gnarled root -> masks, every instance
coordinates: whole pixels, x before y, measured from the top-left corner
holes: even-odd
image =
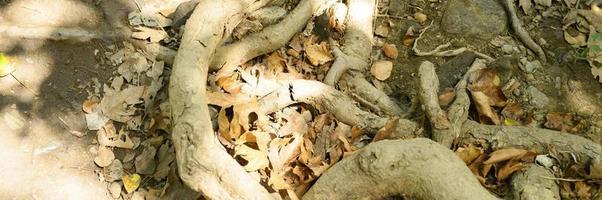
[[[512,189],[512,193],[513,199],[520,200],[554,199],[561,199],[559,192],[559,187],[553,178],[554,176],[549,170],[544,167],[534,164],[526,170],[518,173],[513,176],[511,184]]]
[[[473,199],[477,200],[498,199],[483,188],[463,162],[450,150],[428,139],[412,139],[410,140],[388,140],[376,142],[347,157],[324,173],[307,193],[303,197],[303,199],[383,199],[387,197],[401,196],[413,199]]]
[[[175,58],[169,85],[169,99],[171,107],[173,124],[172,137],[175,146],[178,171],[182,181],[192,189],[203,193],[203,195],[211,199],[244,199],[252,197],[260,199],[267,199],[271,198],[267,190],[248,174],[244,170],[223,148],[216,138],[212,128],[207,105],[207,98],[205,94],[209,63],[216,49],[242,19],[247,8],[259,7],[265,5],[266,1],[245,0],[223,0],[219,1],[200,1],[187,24],[182,40],[182,44]]]
[[[300,103],[304,103],[312,105],[321,111],[333,113],[337,120],[349,125],[355,126],[359,126],[366,129],[366,131],[374,133],[385,125],[389,119],[388,118],[380,117],[370,112],[365,111],[356,106],[351,98],[339,91],[329,86],[317,81],[299,80],[295,80],[259,100],[259,106],[262,113],[271,113],[279,110],[293,104]],[[413,138],[417,136],[421,133],[416,123],[405,119],[400,119],[394,137],[399,138]]]
[[[396,116],[404,116],[403,109],[398,105],[383,92],[376,88],[365,79],[361,72],[367,71],[369,63],[372,46],[373,35],[372,30],[372,19],[374,12],[375,0],[352,0],[348,2],[349,10],[348,20],[346,32],[344,36],[345,43],[341,48],[333,47],[336,59],[331,68],[328,72],[323,82],[329,85],[335,85],[341,79],[345,80],[349,85],[350,92],[355,94],[367,102],[368,104],[377,106],[379,110],[389,115]]]
[[[511,24],[513,29],[517,35],[525,45],[535,53],[541,60],[541,61],[545,62],[547,61],[545,53],[543,49],[531,38],[529,34],[524,28],[517,15],[516,9],[514,6],[514,1],[512,0],[505,0],[505,2],[504,3],[508,12],[509,18],[510,16]]]
[[[257,33],[252,34],[239,41],[223,46],[218,49],[211,65],[211,70],[220,70],[219,74],[227,75],[232,73],[238,65],[242,64],[256,57],[273,51],[283,46],[296,34],[304,28],[306,24],[313,15],[327,0],[304,0],[299,3],[295,9],[280,22],[274,25],[268,27]]]

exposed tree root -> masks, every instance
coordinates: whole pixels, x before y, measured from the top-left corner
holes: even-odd
[[[471,120],[467,120],[467,112],[470,102],[465,87],[467,75],[478,69],[482,65],[480,60],[476,60],[465,76],[456,87],[458,96],[448,111],[445,118],[445,113],[441,113],[438,107],[436,91],[438,86],[438,79],[435,73],[432,65],[424,64],[420,67],[420,96],[432,126],[434,139],[439,142],[438,140],[445,141],[444,145],[448,145],[450,138],[456,139],[455,143],[483,143],[490,144],[492,149],[497,149],[509,147],[522,148],[541,154],[545,154],[550,153],[552,149],[557,152],[565,154],[561,159],[570,162],[574,154],[577,159],[573,161],[583,164],[593,158],[598,158],[602,153],[602,147],[588,139],[572,134],[545,129],[520,126],[496,126],[480,124]],[[462,124],[458,135],[457,129],[460,122]],[[456,131],[448,132],[449,127]]]
[[[490,147],[494,149],[498,149],[510,147],[526,149],[539,154],[545,154],[553,152],[557,152],[564,156],[558,158],[565,162],[575,162],[584,164],[592,158],[599,158],[602,154],[602,149],[600,145],[588,139],[572,134],[545,129],[520,126],[497,126],[480,124],[473,121],[469,120],[464,123],[462,129],[462,133],[458,141],[461,143],[466,143],[485,142],[491,145]]]
[[[302,103],[313,105],[319,110],[334,114],[337,120],[352,126],[359,126],[365,129],[369,132],[374,133],[385,125],[389,119],[388,118],[380,117],[370,112],[365,111],[356,106],[351,98],[339,91],[329,86],[317,81],[299,80],[295,80],[259,100],[259,106],[262,113],[272,113],[293,104]],[[396,131],[392,137],[399,138],[413,138],[419,136],[421,133],[416,123],[405,119],[400,119]]]
[[[211,59],[216,49],[242,19],[247,8],[257,8],[265,5],[267,1],[243,0],[223,0],[221,1],[202,1],[198,4],[188,22],[182,40],[182,44],[175,58],[169,86],[169,99],[171,107],[173,129],[172,136],[176,152],[176,159],[179,173],[182,181],[192,189],[203,193],[203,195],[211,199],[245,199],[250,198],[267,199],[271,198],[267,190],[248,174],[244,170],[223,148],[214,135],[207,105],[207,98],[205,94],[208,71]]]
[[[528,200],[551,199],[561,199],[559,193],[559,188],[555,181],[556,180],[544,178],[545,177],[555,177],[549,170],[544,167],[534,164],[526,170],[518,173],[513,176],[511,184],[512,188],[512,193],[513,199],[520,200]]]
[[[420,85],[419,96],[425,112],[431,123],[433,132],[432,135],[434,140],[443,145],[450,148],[456,136],[452,133],[451,124],[447,117],[447,114],[441,108],[438,101],[439,84],[433,63],[428,62],[423,62],[419,68]]]
[[[372,143],[359,151],[347,157],[326,171],[303,197],[303,199],[384,199],[388,197],[402,196],[411,199],[470,199],[481,200],[497,198],[483,188],[464,163],[449,149],[427,139],[414,139],[403,141],[399,140],[383,141]]]
[[[296,8],[279,23],[268,27],[257,33],[252,34],[239,41],[223,46],[218,49],[211,65],[211,70],[221,70],[218,74],[225,75],[231,74],[235,70],[237,66],[246,62],[256,57],[273,51],[283,46],[296,34],[304,28],[313,15],[327,0],[303,0],[298,4]]]
[[[374,13],[375,0],[350,0],[348,4],[349,11],[347,27],[344,37],[345,43],[341,48],[335,47],[333,49],[336,59],[331,68],[328,72],[323,82],[329,85],[334,85],[342,78],[348,84],[351,93],[353,93],[365,101],[364,106],[368,106],[375,105],[383,112],[388,115],[397,116],[404,116],[403,109],[382,91],[376,88],[366,80],[363,74],[368,68],[372,46],[372,40],[373,36],[372,29],[372,17]]]
[[[547,60],[544,50],[531,38],[529,34],[524,28],[520,20],[517,15],[516,9],[514,6],[514,0],[505,0],[504,3],[508,12],[508,14],[510,18],[512,27],[515,32],[524,44],[530,49],[545,63]]]

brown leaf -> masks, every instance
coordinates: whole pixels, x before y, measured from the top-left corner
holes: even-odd
[[[414,42],[417,37],[415,33],[414,35],[414,30],[411,26],[406,32],[403,37],[402,40],[402,44],[407,47],[412,47]]]
[[[489,101],[488,103],[490,106],[501,107],[505,106],[507,99],[504,94],[500,86],[501,82],[500,78],[496,69],[490,68],[486,68],[481,70],[477,73],[476,78],[471,77],[470,83],[467,88],[472,92],[476,92],[478,91],[482,92],[487,96]]]
[[[483,154],[484,151],[480,148],[478,148],[471,144],[470,144],[466,147],[461,147],[457,149],[455,153],[468,165],[470,164],[476,159]]]
[[[241,81],[238,80],[238,73],[234,73],[233,75],[225,77],[218,78],[217,83],[218,87],[219,86],[225,91],[231,94],[235,94],[239,93],[242,86],[243,85]]]
[[[282,73],[286,67],[286,60],[277,52],[272,52],[266,59],[266,63],[269,71],[270,71],[275,74],[280,73]]]
[[[323,43],[309,45],[305,47],[305,54],[312,65],[316,66],[324,64],[333,60],[334,60],[334,58],[332,54],[331,54],[329,50],[326,42],[321,42]]]
[[[351,131],[352,135],[351,133],[351,138],[350,143],[352,144],[356,142],[361,137],[363,132],[361,127],[357,126],[353,126]]]
[[[564,132],[574,133],[578,133],[582,130],[585,125],[580,120],[574,119],[576,118],[573,114],[567,113],[548,113],[546,116],[546,123],[543,125],[547,128]]]
[[[373,142],[374,142],[390,138],[390,137],[394,131],[395,132],[399,122],[399,118],[398,117],[394,117],[386,122],[385,126],[378,131],[373,139],[372,143]]]
[[[509,149],[501,149],[497,150],[490,154],[489,155],[489,159],[484,162],[484,164],[490,164],[497,163],[508,160],[514,160],[519,159],[526,155],[528,152],[527,150],[521,149],[507,148]]]
[[[455,97],[455,90],[452,88],[446,88],[441,95],[440,94],[438,98],[439,104],[440,106],[445,107],[451,104]]]
[[[491,107],[489,103],[490,101],[488,96],[482,92],[478,91],[474,91],[476,92],[471,92],[471,95],[477,109],[477,111],[479,115],[479,121],[482,123],[500,125],[500,120],[497,114],[493,108]]]
[[[390,58],[395,59],[399,56],[399,53],[395,44],[393,44],[385,43],[383,46],[383,51],[385,55],[386,56]]]
[[[496,177],[499,182],[506,180],[511,175],[515,172],[525,168],[525,167],[521,162],[513,161],[511,160],[501,167],[497,172]]]
[[[519,104],[512,102],[506,105],[502,111],[502,115],[506,118],[508,118],[519,122],[523,120],[525,114],[522,108]]]
[[[391,74],[393,68],[393,64],[391,61],[387,61],[381,60],[382,61],[378,61],[373,64],[370,71],[373,76],[377,79],[383,81],[389,78]]]
[[[590,186],[584,182],[580,181],[576,181],[578,182],[575,182],[575,190],[577,197],[581,198],[582,199],[590,199],[591,195],[591,186]]]
[[[98,102],[97,101],[91,100],[85,100],[82,105],[82,110],[86,113],[92,113],[95,107],[96,108],[98,104]]]
[[[218,125],[219,129],[218,131],[222,137],[226,139],[227,141],[232,142],[235,138],[230,135],[230,122],[226,114],[225,108],[222,108],[218,114]]]

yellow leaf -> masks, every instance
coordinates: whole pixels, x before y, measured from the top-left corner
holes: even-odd
[[[504,119],[504,125],[507,126],[521,126],[521,123],[515,120],[509,118],[505,118],[507,119]]]
[[[130,193],[136,190],[139,186],[141,182],[141,176],[135,173],[134,174],[128,175],[126,175],[122,177],[125,189],[128,192],[126,193]]]
[[[15,69],[14,65],[7,56],[6,56],[2,53],[0,53],[0,77],[2,77],[11,74]]]

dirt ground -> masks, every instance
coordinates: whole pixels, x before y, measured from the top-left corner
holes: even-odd
[[[13,74],[14,78],[9,76],[0,78],[0,199],[111,199],[107,190],[108,184],[99,179],[100,168],[93,162],[96,150],[96,133],[87,129],[81,105],[94,91],[96,83],[106,83],[117,71],[98,58],[110,48],[121,45],[123,40],[118,38],[86,41],[53,41],[12,38],[1,38],[0,51],[14,58],[19,66]],[[550,99],[549,104],[543,108],[529,110],[541,119],[548,112],[574,113],[590,120],[591,124],[602,125],[602,84],[593,78],[588,63],[570,58],[572,49],[564,40],[561,19],[551,18],[529,29],[534,38],[543,38],[550,45],[543,49],[553,53],[549,63],[532,73],[525,73],[516,67],[512,73],[519,79],[540,90]],[[0,0],[0,26],[4,23],[26,26],[76,27],[99,31],[116,30],[125,26],[127,13],[136,7],[134,1],[124,0]],[[412,20],[382,16],[377,19],[376,25],[392,22],[390,36],[382,40],[394,44],[399,48],[401,56],[395,60],[392,75],[387,81],[389,94],[408,108],[418,103],[416,97],[417,82],[407,80],[415,80],[421,61],[429,60],[439,66],[448,62],[452,58],[432,57],[417,57],[412,55],[410,47],[404,46],[402,38],[409,26],[419,30],[429,25]],[[454,47],[470,46],[475,50],[495,58],[504,56],[500,49],[490,44],[492,39],[465,38],[444,33],[436,22],[419,43],[421,49],[432,49],[446,41],[452,41]],[[390,8],[402,13],[424,12],[435,22],[440,21],[444,11],[446,0],[441,0],[435,3],[431,1],[418,1],[410,6],[402,8]],[[602,140],[600,132],[581,133],[596,141]],[[527,104],[528,99],[522,99],[518,94],[517,101]],[[511,31],[500,36],[513,38]],[[452,77],[458,74],[445,74],[439,77]],[[417,119],[425,117],[417,114],[411,117]],[[77,133],[85,136],[77,138]]]
[[[16,78],[8,77],[0,78],[0,112],[2,116],[0,123],[0,180],[0,199],[108,199],[105,183],[100,181],[97,174],[99,170],[92,160],[96,135],[88,133],[80,104],[87,98],[93,79],[103,84],[113,72],[98,63],[97,54],[110,45],[118,43],[118,41],[102,40],[95,40],[83,42],[71,41],[58,42],[41,40],[31,40],[15,38],[2,38],[0,42],[0,51],[14,58],[18,63],[18,68],[13,74]],[[124,8],[119,1],[107,1],[97,5],[93,1],[45,0],[19,0],[15,1],[0,1],[0,23],[28,26],[79,27],[95,30],[109,29],[114,23],[110,21],[114,15],[104,15],[102,9],[108,3],[113,13],[120,13],[115,7]],[[74,130],[87,135],[80,138],[73,135]]]

